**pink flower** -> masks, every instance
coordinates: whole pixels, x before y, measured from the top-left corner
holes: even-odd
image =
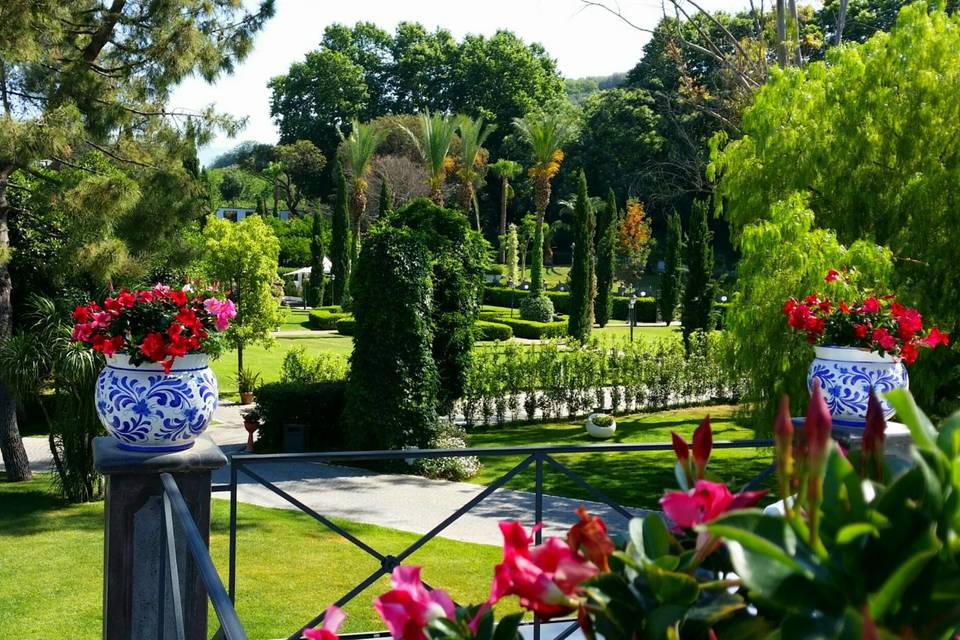
[[[923,344],[931,347],[935,347],[939,345],[949,345],[949,333],[941,332],[937,327],[933,327],[928,335],[922,340]]]
[[[322,625],[321,627],[312,629],[304,629],[302,638],[306,640],[338,640],[337,631],[347,616],[340,608],[335,605],[331,605],[326,609]]]
[[[830,269],[825,277],[825,282],[829,283],[830,282],[836,281],[841,279],[841,274],[835,269]]]
[[[863,303],[862,308],[863,312],[868,313],[880,313],[880,303],[876,297],[871,296],[871,297],[865,299]]]
[[[530,550],[531,539],[521,525],[513,520],[499,523],[504,537],[504,561],[496,565],[490,600],[491,605],[506,595],[518,595],[521,606],[537,613],[544,619],[566,614],[578,608],[579,604],[574,596],[580,584],[598,573],[598,568],[559,538],[551,537],[541,545]]]
[[[232,300],[227,299],[223,300],[215,298],[209,298],[204,301],[204,309],[211,315],[215,316],[215,326],[218,331],[225,331],[229,326],[229,321],[236,316],[236,308]]]
[[[819,468],[820,463],[825,459],[827,447],[831,437],[832,425],[832,419],[821,389],[821,379],[814,377],[813,382],[813,391],[807,409],[804,427],[807,451],[811,465],[815,468]]]
[[[386,624],[393,638],[397,640],[426,640],[428,637],[424,630],[429,623],[440,618],[454,619],[456,614],[453,600],[442,590],[427,591],[420,578],[420,567],[400,566],[394,569],[391,578],[392,590],[374,599],[374,606]]]
[[[705,480],[697,480],[694,488],[687,492],[677,491],[669,492],[661,498],[660,502],[666,514],[678,528],[689,528],[714,520],[726,511],[754,506],[768,492],[765,490],[744,492],[735,495],[731,493],[726,485]]]

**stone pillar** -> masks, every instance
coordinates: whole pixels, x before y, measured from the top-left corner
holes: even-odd
[[[902,423],[888,421],[885,433],[885,443],[884,448],[885,458],[898,458],[905,461],[911,462],[910,450],[913,441],[908,428]],[[864,429],[857,427],[848,427],[834,425],[832,429],[832,438],[847,447],[860,448]],[[805,419],[801,417],[794,417],[792,420],[796,429],[803,430]]]
[[[205,542],[209,543],[211,484],[211,472],[226,465],[228,459],[208,436],[202,435],[190,450],[170,453],[136,453],[118,449],[116,440],[108,436],[94,439],[94,457],[96,469],[106,477],[104,554],[103,640],[137,640],[141,639],[176,640],[177,636],[165,541],[166,535],[160,474],[168,473],[172,475]],[[186,640],[207,639],[207,594],[188,547],[180,525],[174,515],[177,563]]]

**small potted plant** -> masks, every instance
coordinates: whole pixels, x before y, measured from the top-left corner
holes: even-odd
[[[258,410],[256,408],[245,411],[242,415],[244,422],[244,427],[248,434],[247,451],[252,453],[254,450],[254,434],[260,427],[260,415]]]
[[[835,426],[864,427],[870,392],[881,395],[895,389],[909,387],[906,367],[915,361],[921,348],[930,348],[950,343],[948,335],[937,328],[924,329],[920,313],[899,303],[894,295],[860,290],[853,285],[854,274],[831,269],[825,277],[828,292],[813,293],[801,299],[791,298],[784,303],[783,310],[788,326],[814,347],[815,356],[808,371],[808,387],[812,391],[815,379],[820,383]],[[889,419],[894,413],[892,406],[881,399],[885,417]]]
[[[261,377],[259,372],[255,372],[248,368],[240,370],[236,378],[239,392],[241,405],[250,405],[253,401],[253,393]]]
[[[586,424],[587,433],[594,438],[599,438],[603,439],[612,437],[615,434],[617,425],[615,420],[612,415],[596,412],[589,415]]]

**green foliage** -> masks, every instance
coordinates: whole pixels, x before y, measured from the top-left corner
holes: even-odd
[[[379,220],[384,220],[394,211],[394,202],[393,195],[390,188],[389,182],[384,175],[380,181],[380,191],[378,199],[378,214],[377,216]]]
[[[477,231],[481,231],[479,215],[479,206],[476,202],[476,191],[485,184],[484,178],[487,170],[486,162],[489,155],[488,151],[483,146],[495,127],[486,126],[482,118],[473,118],[461,114],[456,119],[460,145],[460,151],[456,173],[460,180],[459,193],[459,204],[461,211],[468,215],[471,209],[476,209],[476,219]]]
[[[511,223],[508,228],[507,235],[501,239],[504,245],[503,253],[505,257],[506,271],[506,275],[507,281],[515,286],[519,283],[519,253],[518,234],[516,225]]]
[[[474,327],[475,339],[479,341],[503,341],[510,340],[513,336],[513,331],[510,326],[498,321],[498,316],[494,321],[478,320],[474,323]]]
[[[341,417],[346,404],[346,383],[341,381],[307,382],[296,381],[264,384],[255,391],[256,409],[261,419],[261,425],[256,443],[257,452],[273,452],[283,450],[283,428],[285,424],[297,424],[306,426],[306,448],[311,451],[325,451],[342,447],[346,441]]]
[[[594,251],[594,242],[593,233],[595,224],[593,207],[589,200],[585,175],[581,171],[573,221],[575,244],[573,262],[570,272],[571,287],[568,323],[568,335],[579,341],[584,341],[589,337],[593,323],[594,296],[595,290],[593,279]]]
[[[483,300],[484,304],[508,308],[517,308],[523,301],[531,296],[529,291],[519,290],[514,290],[504,287],[485,286]],[[652,297],[637,297],[635,311],[637,322],[656,322],[657,316],[657,300]],[[544,294],[552,304],[554,312],[564,314],[569,312],[569,304],[570,296],[569,292],[549,291]],[[630,298],[626,296],[613,296],[611,300],[612,310],[612,317],[619,320],[629,320],[629,312],[628,305]]]
[[[330,255],[332,266],[332,300],[334,304],[341,304],[348,291],[351,267],[350,249],[351,245],[347,187],[342,165],[338,162],[335,170],[336,190],[336,197],[333,209],[331,225],[331,246]]]
[[[416,147],[427,173],[430,190],[431,198],[435,203],[442,206],[444,202],[443,187],[448,173],[448,153],[457,128],[457,119],[439,112],[431,114],[428,110],[419,115],[419,136],[407,127],[400,125],[410,138]]]
[[[682,283],[681,264],[683,245],[683,236],[679,214],[673,212],[667,222],[665,269],[660,278],[659,307],[662,320],[668,324],[673,321],[675,312],[681,296]]]
[[[635,302],[634,310],[634,314],[636,322],[647,323],[657,322],[658,303],[657,299],[652,297],[638,297]],[[615,296],[613,299],[613,309],[612,314],[613,318],[620,320],[629,320],[629,304],[630,298],[626,296]]]
[[[271,288],[277,271],[279,250],[279,242],[260,216],[251,216],[235,223],[210,216],[203,233],[206,247],[205,264],[206,275],[213,281],[218,281],[230,291],[230,297],[237,307],[237,314],[224,337],[238,352],[238,373],[242,368],[242,348],[255,343],[268,344],[272,341],[271,334],[283,320],[282,310]]]
[[[554,313],[554,306],[550,298],[543,294],[533,296],[532,292],[520,301],[519,309],[521,318],[527,321],[542,323],[549,322],[553,319]]]
[[[793,410],[802,411],[800,400],[806,396],[806,371],[813,357],[811,346],[786,338],[781,306],[788,297],[819,288],[828,269],[846,266],[858,270],[863,287],[879,286],[885,282],[891,268],[889,252],[865,242],[859,242],[848,249],[842,246],[832,232],[814,228],[814,213],[807,208],[800,195],[795,195],[786,201],[772,206],[771,219],[747,225],[743,228],[739,242],[742,253],[736,287],[724,321],[733,367],[741,373],[747,382],[745,398],[755,412],[756,424],[761,429],[771,423],[776,401],[782,392],[794,399]]]
[[[877,33],[862,45],[829,50],[826,62],[815,63],[805,70],[776,71],[742,118],[743,138],[724,145],[717,139],[711,169],[736,239],[743,226],[771,217],[775,204],[797,193],[804,197],[815,215],[817,227],[834,230],[845,246],[862,239],[887,246],[899,259],[887,284],[905,304],[918,307],[926,320],[955,332],[960,326],[960,282],[953,230],[960,221],[960,149],[953,141],[954,124],[960,116],[960,95],[953,89],[960,81],[960,60],[942,53],[960,48],[960,18],[918,2],[904,8],[890,33]],[[943,399],[953,404],[960,381],[954,373],[959,358],[955,349],[921,358],[911,370],[911,387],[924,404]],[[890,11],[890,5],[880,4],[877,11]]]
[[[547,338],[557,338],[565,335],[567,330],[567,323],[564,321],[540,321],[528,320],[520,318],[498,317],[497,323],[503,324],[511,328],[514,336],[521,338],[535,340]],[[530,298],[530,300],[538,300],[535,298]]]
[[[284,357],[280,373],[280,382],[306,384],[331,381],[345,380],[347,372],[347,362],[342,358],[330,353],[307,354],[305,347],[300,346],[289,350]]]
[[[237,171],[228,171],[223,174],[218,187],[220,195],[228,205],[235,204],[236,200],[240,197],[244,190],[244,185],[239,176]]]
[[[322,310],[311,310],[308,316],[308,324],[312,329],[323,330],[333,330],[337,328],[336,324],[340,319],[351,317],[349,312],[330,311]]]
[[[238,371],[236,378],[237,387],[239,393],[245,393],[252,392],[256,389],[261,378],[261,373],[248,368],[243,368]]]
[[[365,242],[351,282],[355,319],[354,346],[349,377],[345,418],[350,446],[359,449],[398,448],[405,446],[427,447],[437,433],[438,421],[436,412],[438,381],[437,368],[432,356],[430,258],[426,247],[407,230],[385,228],[372,233]]]
[[[355,331],[356,323],[355,318],[350,317],[340,319],[335,322],[335,327],[338,333],[342,335],[349,336],[355,335]]]
[[[305,303],[311,307],[316,307],[322,304],[324,284],[324,249],[321,226],[321,216],[318,212],[312,215],[312,228],[310,244],[310,261],[311,273],[305,287]]]
[[[543,254],[544,250],[543,243],[543,228],[546,223],[535,223],[534,228],[533,239],[530,253],[531,257],[530,268],[530,290],[535,294],[543,293]]]
[[[613,309],[613,296],[615,249],[616,245],[616,228],[619,218],[614,191],[611,187],[609,191],[606,206],[602,208],[597,216],[596,241],[596,298],[594,302],[594,313],[596,321],[600,327],[605,327],[611,316]]]
[[[274,153],[281,172],[280,183],[289,209],[293,214],[298,214],[298,206],[302,198],[314,198],[320,195],[319,186],[321,182],[321,177],[327,161],[326,156],[309,140],[298,140],[290,144],[281,144],[275,148]]]
[[[708,224],[708,206],[705,201],[699,200],[694,202],[685,244],[687,272],[684,280],[681,317],[684,335],[687,336],[694,331],[712,329],[714,324],[712,316],[716,285],[713,279],[714,264],[713,251],[713,236]]]
[[[430,478],[457,481],[465,480],[474,476],[480,468],[482,462],[476,457],[424,458],[417,458],[412,465],[415,473]],[[467,447],[465,430],[450,422],[444,422],[431,443],[430,448],[445,449],[461,449]]]

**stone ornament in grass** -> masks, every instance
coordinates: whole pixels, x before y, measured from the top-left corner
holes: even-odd
[[[604,439],[612,437],[615,433],[617,427],[615,419],[610,415],[602,413],[593,413],[587,418],[586,427],[587,433],[594,438]]]

